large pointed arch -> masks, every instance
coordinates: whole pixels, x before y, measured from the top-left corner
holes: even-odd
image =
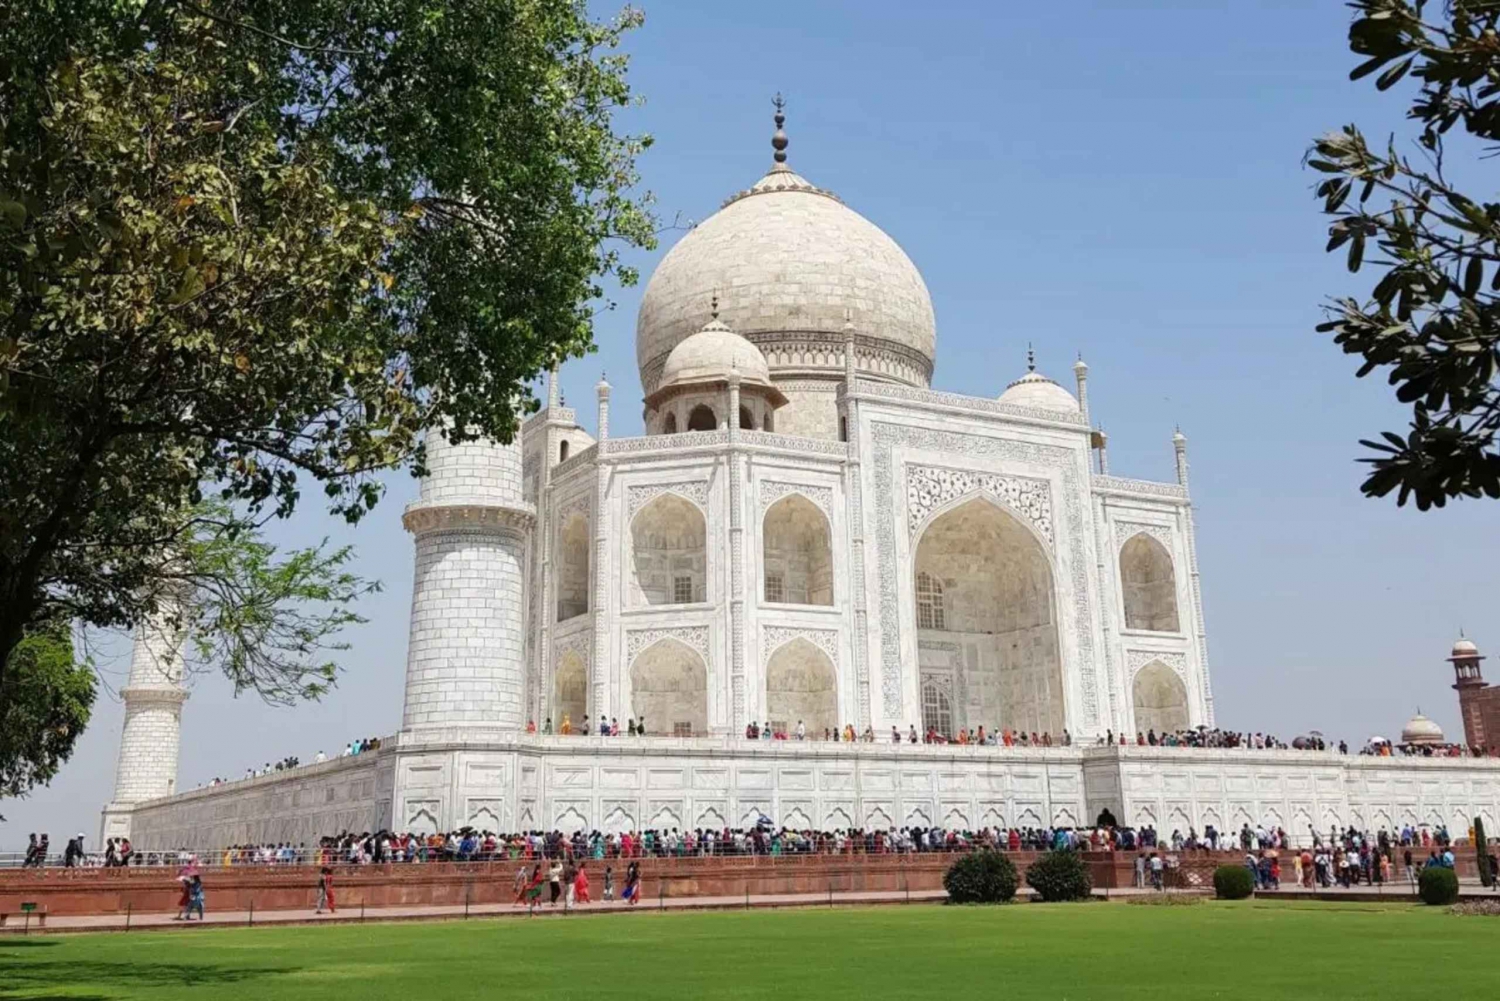
[[[766,672],[766,703],[767,721],[787,732],[794,732],[798,722],[802,722],[809,733],[820,733],[825,729],[838,729],[836,674],[834,664],[824,651],[804,637],[796,637],[778,647],[768,658]]]
[[[668,637],[659,640],[641,651],[630,664],[631,712],[636,719],[643,717],[649,735],[705,735],[708,731],[708,706],[707,665],[699,653],[679,640]]]
[[[558,530],[558,559],[556,617],[559,622],[587,613],[589,609],[590,585],[590,531],[588,515],[581,511],[575,511],[564,518]]]
[[[761,524],[763,551],[763,600],[768,603],[780,603],[831,606],[833,602],[833,571],[830,521],[818,505],[802,494],[793,492],[778,500],[767,509]]]
[[[559,658],[554,679],[554,707],[551,717],[557,721],[559,726],[564,719],[568,719],[575,727],[580,726],[587,710],[587,667],[581,654],[575,650],[567,650]]]
[[[696,504],[674,492],[664,492],[643,506],[631,521],[632,555],[632,603],[649,605],[694,603],[707,601],[707,579],[706,520],[702,511]]]
[[[1120,550],[1120,576],[1126,628],[1150,631],[1180,632],[1174,567],[1170,553],[1160,541],[1144,532],[1130,536]]]
[[[989,494],[977,493],[958,500],[930,516],[918,529],[910,585],[915,609],[927,611],[918,624],[919,643],[959,650],[942,677],[921,678],[924,699],[932,681],[951,699],[952,728],[1005,728],[1060,736],[1066,716],[1053,564],[1047,547],[1032,525]]]
[[[1190,724],[1186,686],[1174,670],[1160,660],[1155,660],[1142,667],[1133,680],[1132,688],[1136,730],[1143,733],[1153,729],[1157,733],[1171,733],[1187,729]]]

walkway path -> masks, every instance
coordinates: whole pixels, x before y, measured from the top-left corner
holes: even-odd
[[[208,912],[205,921],[178,921],[169,913],[56,916],[47,920],[43,930],[32,917],[29,932],[115,931],[198,927],[259,926],[376,921],[449,920],[470,917],[557,917],[598,914],[731,909],[915,903],[928,903],[943,900],[947,893],[940,891],[846,892],[781,895],[709,896],[648,899],[633,907],[619,901],[587,903],[566,908],[560,903],[555,907],[544,904],[533,909],[511,905],[435,906],[412,906],[360,909],[358,905],[342,907],[337,913],[318,915],[305,910],[243,911]],[[0,933],[21,933],[26,926],[22,915],[12,915]]]

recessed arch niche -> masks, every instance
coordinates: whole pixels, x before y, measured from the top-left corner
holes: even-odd
[[[1173,562],[1165,546],[1151,535],[1141,532],[1126,541],[1120,552],[1120,571],[1126,628],[1149,631],[1176,632],[1180,630]]]
[[[705,735],[708,731],[707,668],[702,656],[686,644],[671,638],[663,638],[640,652],[632,662],[629,669],[632,715],[644,719],[649,735]]]
[[[1050,556],[1040,539],[1015,514],[984,495],[963,500],[934,517],[922,531],[916,545],[910,592],[917,610],[920,682],[925,717],[950,719],[952,730],[980,727],[1060,735],[1065,719],[1064,690],[1053,568]]]
[[[765,602],[829,606],[833,605],[832,551],[828,518],[818,506],[802,494],[792,493],[777,501],[768,508],[762,522],[763,556],[763,597]]]
[[[639,605],[682,604],[706,601],[706,520],[698,506],[676,494],[668,492],[660,495],[642,507],[631,521],[632,551],[633,603]]]
[[[1146,664],[1136,675],[1132,687],[1136,730],[1143,733],[1151,729],[1160,734],[1180,731],[1189,728],[1188,698],[1185,685],[1175,671],[1159,659]]]

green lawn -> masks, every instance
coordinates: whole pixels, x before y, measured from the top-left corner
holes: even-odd
[[[1201,999],[1493,998],[1500,993],[1495,951],[1500,941],[1500,918],[1460,917],[1416,906],[1243,903],[1180,907],[1101,904],[974,908],[899,906],[859,909],[653,914],[510,920],[0,938],[0,998],[278,999],[441,1001],[505,998],[817,998],[893,998]]]

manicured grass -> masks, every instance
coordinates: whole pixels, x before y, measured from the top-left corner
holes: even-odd
[[[1203,999],[1485,998],[1500,995],[1494,949],[1500,938],[1500,919],[1452,916],[1441,909],[1401,906],[1237,902],[1187,907],[1146,907],[1115,904],[985,907],[897,906],[855,909],[593,916],[553,919],[216,930],[0,939],[0,998],[278,999],[413,999],[696,998],[888,998]]]

